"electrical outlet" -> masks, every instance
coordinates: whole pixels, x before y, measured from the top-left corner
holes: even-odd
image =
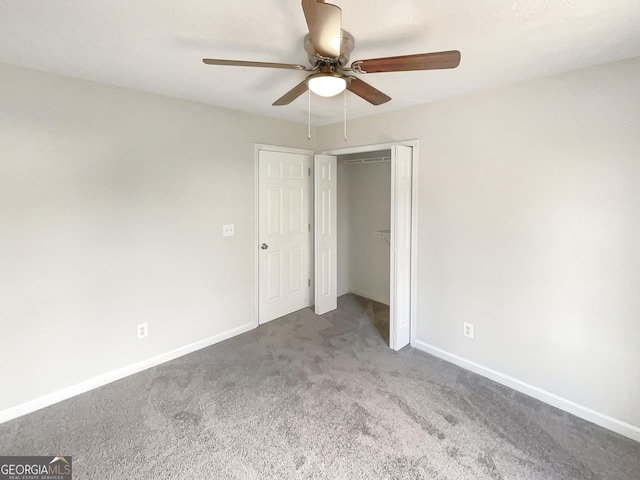
[[[234,224],[226,224],[228,225],[223,225],[223,236],[234,236]]]
[[[473,339],[474,337],[474,325],[470,323],[464,322],[463,323],[463,336]]]
[[[142,323],[137,326],[137,338],[140,339],[144,338],[148,336],[148,324],[146,323]]]

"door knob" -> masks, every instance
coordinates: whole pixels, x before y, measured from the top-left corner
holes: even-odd
[[[264,250],[268,249],[268,245],[266,243],[262,243],[260,247],[260,248]]]

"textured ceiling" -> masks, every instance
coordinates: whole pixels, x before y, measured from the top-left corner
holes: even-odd
[[[174,0],[0,0],[0,62],[206,103],[303,123],[307,122],[307,94],[287,106],[274,107],[270,104],[305,77],[305,72],[238,67],[204,66],[202,57],[308,64],[302,41],[307,28],[299,0],[178,1]],[[355,36],[356,45],[350,60],[457,49],[462,52],[461,66],[453,70],[370,74],[360,77],[392,97],[392,101],[376,108],[350,93],[348,97],[349,118],[360,117],[640,55],[640,0],[335,0],[343,11],[343,28]],[[327,99],[313,96],[312,101],[312,123],[320,125],[342,120],[342,97]]]

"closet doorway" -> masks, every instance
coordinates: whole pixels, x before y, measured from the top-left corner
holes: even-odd
[[[386,343],[390,345],[389,324],[390,287],[390,236],[391,214],[391,150],[357,153],[337,156],[337,228],[338,232],[337,245],[337,295],[354,294],[367,311],[370,319]]]
[[[412,266],[415,256],[413,252],[415,229],[415,190],[417,141],[333,150],[324,153],[334,156],[336,164],[337,190],[336,210],[337,224],[336,295],[355,294],[367,309],[371,320],[387,344],[396,351],[410,343],[415,297],[413,293],[415,270]]]

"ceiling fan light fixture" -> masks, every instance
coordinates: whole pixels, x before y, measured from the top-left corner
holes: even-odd
[[[307,79],[307,86],[312,92],[320,96],[327,97],[332,97],[344,91],[347,86],[347,80],[342,76],[319,74],[321,75],[313,75]]]
[[[392,98],[350,73],[361,74],[384,72],[405,72],[419,70],[451,69],[459,66],[461,55],[459,51],[455,50],[367,59],[354,61],[347,67],[355,42],[353,36],[342,29],[342,10],[337,6],[321,0],[302,0],[302,7],[309,33],[305,35],[303,43],[311,68],[299,64],[204,58],[203,62],[208,65],[216,65],[270,68],[299,70],[313,73],[291,89],[273,103],[274,106],[288,105],[303,94],[309,92],[309,102],[311,102],[311,92],[324,97],[332,97],[344,92],[346,105],[346,89],[375,106],[388,102]]]

